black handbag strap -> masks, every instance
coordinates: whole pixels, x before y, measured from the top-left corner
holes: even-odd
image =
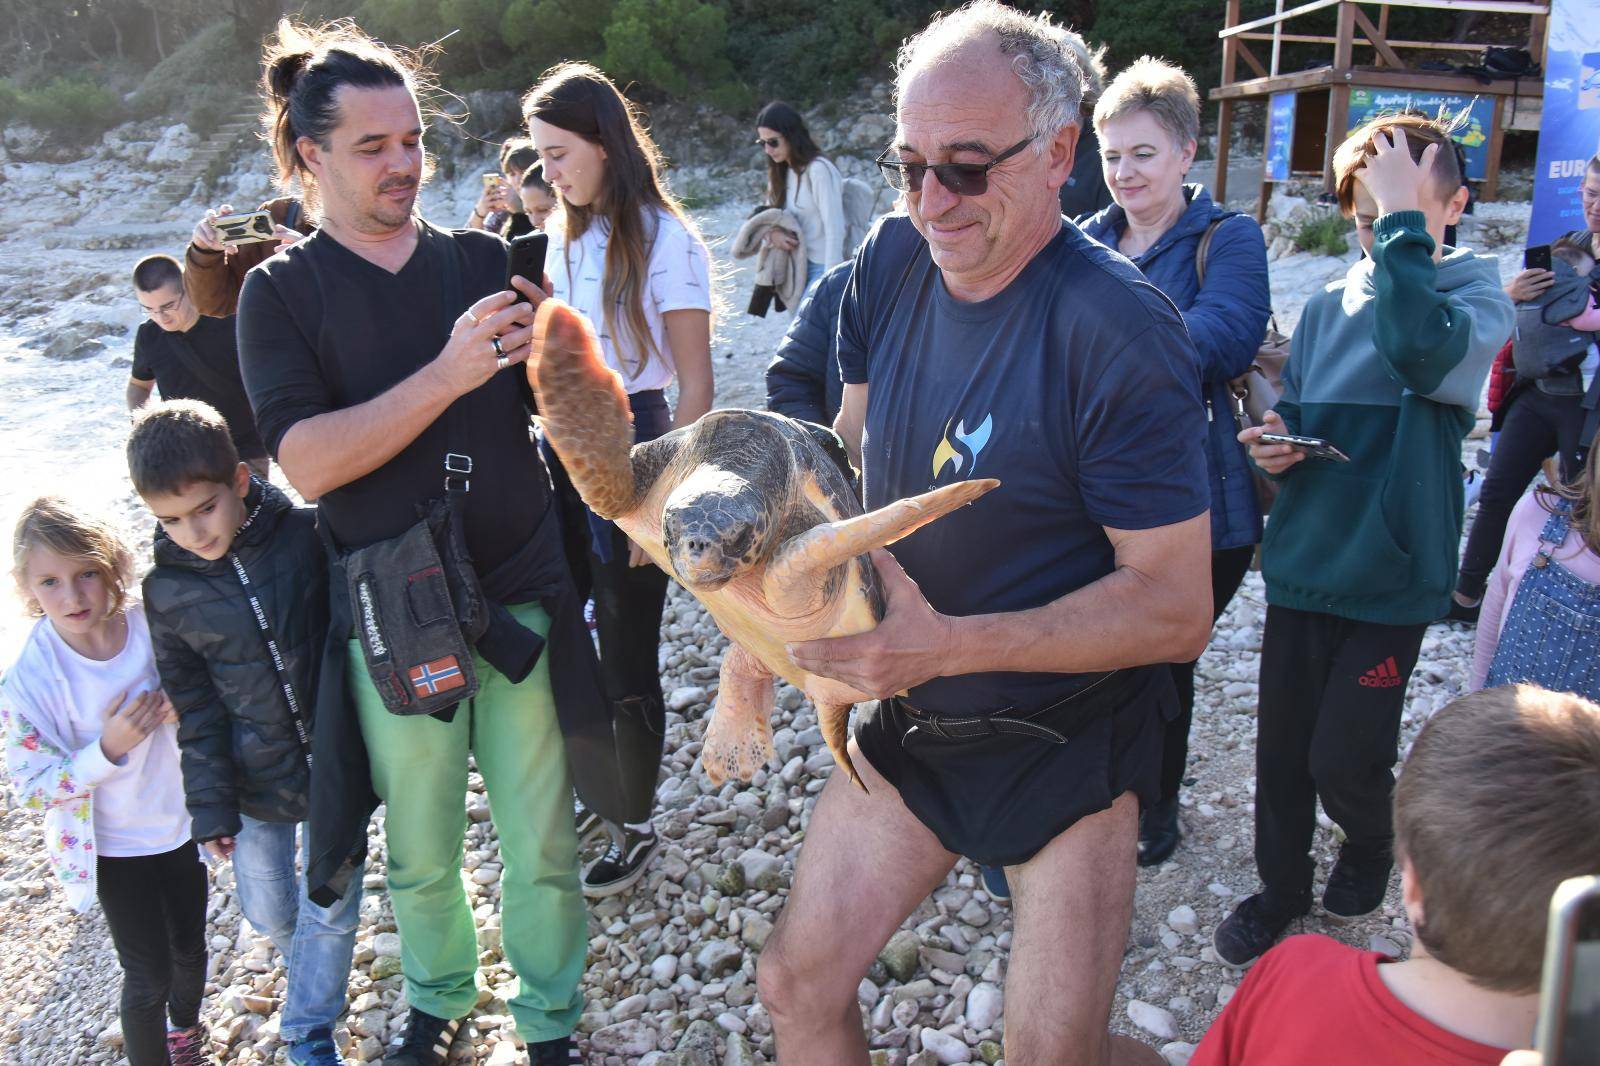
[[[206,362],[190,341],[187,335],[180,333],[165,334],[181,364],[220,396],[242,391],[242,386],[237,382],[230,382]]]
[[[269,655],[278,678],[295,728],[298,742],[308,767],[312,761],[312,752],[303,711],[273,632],[250,577],[236,551],[230,551],[228,557],[247,599],[265,641]],[[256,519],[265,503],[265,493],[240,528],[241,533]]]
[[[466,396],[459,396],[451,403],[444,416],[446,452],[443,458],[445,491],[452,502],[459,502],[459,498],[470,491],[474,458],[466,449],[470,416]],[[460,247],[453,234],[435,232],[435,237],[440,241],[442,262],[441,315],[446,344],[453,330],[455,321],[467,308],[462,279]]]

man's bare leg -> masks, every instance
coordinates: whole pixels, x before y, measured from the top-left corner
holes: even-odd
[[[904,805],[896,789],[880,776],[851,739],[848,752],[868,791],[864,792],[836,770],[824,788],[811,819],[797,865],[793,889],[758,963],[758,989],[773,1022],[778,1055],[784,1066],[851,1066],[868,1062],[868,1050],[857,1003],[857,988],[877,954],[909,913],[941,882],[957,860]]]
[[[1005,1059],[1009,1066],[1128,1066],[1162,1063],[1160,1055],[1139,1041],[1108,1035],[1107,1026],[1131,921],[1136,870],[1138,800],[1126,792],[1109,809],[1083,819],[1052,840],[1026,864],[1006,868],[1013,895],[1014,930],[1005,996]]]

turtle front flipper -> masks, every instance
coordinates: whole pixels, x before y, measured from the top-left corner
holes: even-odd
[[[780,616],[797,617],[810,613],[824,594],[823,574],[854,557],[896,541],[927,524],[975,500],[1000,485],[997,479],[978,479],[960,482],[898,501],[862,515],[830,523],[819,524],[783,544],[767,569],[763,588],[768,601]]]
[[[600,517],[614,520],[634,507],[637,495],[630,456],[633,440],[631,409],[620,376],[605,365],[598,340],[589,324],[571,307],[555,299],[546,299],[539,307],[534,324],[533,355],[527,363],[527,376],[534,390],[545,433],[581,498]]]
[[[703,766],[712,784],[719,786],[730,778],[748,783],[755,771],[770,762],[774,754],[771,723],[773,674],[757,657],[736,644],[730,644],[721,666],[718,694],[706,730],[701,752]]]

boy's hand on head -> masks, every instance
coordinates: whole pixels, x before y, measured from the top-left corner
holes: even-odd
[[[1375,201],[1380,217],[1394,212],[1421,209],[1424,187],[1430,179],[1434,160],[1440,148],[1440,144],[1431,144],[1423,151],[1420,161],[1412,160],[1405,131],[1396,127],[1391,131],[1377,131],[1373,137],[1373,149],[1355,175]]]

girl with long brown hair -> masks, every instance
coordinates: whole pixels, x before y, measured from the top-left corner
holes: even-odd
[[[787,103],[775,100],[762,108],[757,117],[757,141],[767,157],[767,206],[789,210],[801,224],[800,242],[782,230],[769,231],[767,241],[777,243],[792,251],[803,241],[807,267],[807,291],[811,288],[827,269],[844,260],[849,250],[843,247],[845,225],[842,175],[815,143],[801,115]]]
[[[585,63],[566,63],[551,70],[523,100],[523,111],[547,181],[557,192],[561,211],[546,226],[553,242],[546,262],[553,296],[576,307],[594,326],[608,365],[621,375],[633,409],[636,441],[642,442],[693,422],[710,409],[714,389],[710,354],[711,294],[709,254],[699,232],[662,181],[660,154],[643,126],[639,112],[601,71]],[[658,663],[659,630],[668,579],[620,530],[584,509],[552,452],[546,452],[568,519],[568,556],[581,593],[592,593],[606,693],[616,707],[615,727],[634,821],[614,835],[611,849],[583,871],[585,894],[600,897],[624,891],[638,880],[659,842],[649,820],[664,739],[665,717]],[[579,811],[579,830],[586,836],[603,828],[593,813]],[[677,380],[677,408],[669,411],[664,389]]]

